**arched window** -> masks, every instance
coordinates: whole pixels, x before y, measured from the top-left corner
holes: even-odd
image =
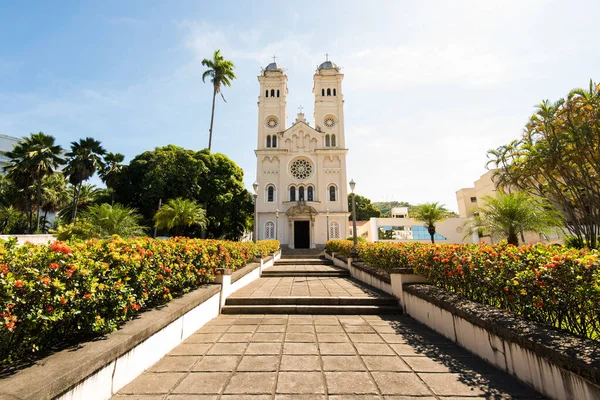
[[[331,90],[329,87],[327,90],[327,96],[331,96]]]
[[[292,186],[291,188],[290,186],[289,193],[290,201],[295,201],[296,199],[296,188]]]
[[[270,221],[267,221],[265,224],[265,239],[271,239],[271,240],[275,239],[275,230],[276,228],[274,222]]]
[[[329,229],[329,238],[332,239],[339,239],[340,237],[340,231],[338,222],[334,221],[333,220],[330,224]]]
[[[271,97],[275,97],[275,90],[273,89],[272,88],[270,93]]]
[[[328,133],[325,137],[325,147],[330,147],[330,136]]]
[[[280,97],[280,91],[278,88],[277,93],[277,97]]]
[[[314,200],[313,193],[313,188],[312,186],[308,186],[307,189],[307,201],[312,201]]]
[[[333,96],[336,96],[336,88],[334,88],[333,91]]]
[[[269,93],[268,88],[265,93],[265,97],[270,97],[268,95]]]
[[[277,147],[277,137],[278,136],[274,135],[272,137],[272,147],[275,148]]]
[[[325,89],[322,89],[322,96],[325,96]]]
[[[329,201],[336,201],[337,196],[336,195],[336,189],[335,185],[330,185],[329,190]]]
[[[337,135],[333,134],[331,136],[331,145],[332,147],[336,147],[336,136]]]
[[[266,140],[266,147],[269,148],[271,147],[271,136],[269,135],[267,135]]]
[[[275,200],[275,188],[273,185],[269,185],[267,188],[267,202],[274,202]]]
[[[300,186],[298,195],[299,201],[304,201],[305,199],[304,195],[305,193],[304,187],[302,186]]]

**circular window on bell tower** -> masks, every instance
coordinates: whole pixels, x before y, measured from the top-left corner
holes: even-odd
[[[265,121],[268,128],[273,128],[277,127],[278,123],[278,118],[275,116],[268,116]]]
[[[334,116],[332,115],[327,115],[324,119],[324,125],[329,128],[331,128],[336,124],[336,120]]]

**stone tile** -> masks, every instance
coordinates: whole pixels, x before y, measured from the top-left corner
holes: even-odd
[[[241,361],[237,368],[238,371],[249,372],[271,372],[276,371],[279,364],[279,356],[244,356]]]
[[[219,394],[227,382],[230,373],[226,372],[193,372],[186,376],[181,383],[177,386],[173,392],[179,394],[183,393],[192,394]]]
[[[361,361],[359,357],[360,356],[352,355],[350,356],[322,356],[323,368],[326,371],[364,371],[364,366]]]
[[[392,349],[386,344],[359,343],[355,343],[357,350],[360,355],[395,355]]]
[[[199,356],[166,356],[161,359],[148,370],[150,372],[188,372],[191,368],[200,358]]]
[[[355,355],[356,351],[352,344],[348,343],[319,343],[319,348],[322,355]]]
[[[254,336],[249,340],[252,342],[282,342],[284,338],[284,334],[283,332],[279,333],[266,333],[258,332],[254,334]]]
[[[234,322],[234,325],[258,325],[262,322],[263,318],[261,316],[260,318],[252,317],[244,318],[240,318]]]
[[[381,338],[386,342],[389,343],[405,343],[406,341],[404,337],[400,334],[399,334],[380,333]]]
[[[369,371],[386,371],[407,372],[411,371],[407,364],[398,356],[362,356],[362,358]]]
[[[204,355],[207,351],[209,349],[214,345],[210,344],[202,343],[195,344],[197,343],[182,343],[169,352],[168,354],[172,356],[178,355],[185,356],[200,355]]]
[[[230,382],[225,389],[224,394],[268,394],[272,393],[275,384],[276,374],[275,372],[236,372],[231,378]]]
[[[223,315],[219,315],[218,317],[209,322],[208,326],[223,325],[230,325],[234,323],[237,318],[233,318],[223,317]]]
[[[407,356],[402,358],[415,372],[444,372],[446,373],[451,372],[449,366],[439,361],[434,360],[428,357],[422,356]]]
[[[287,333],[314,333],[315,329],[313,325],[289,325],[287,329]]]
[[[272,355],[280,353],[282,344],[280,343],[250,343],[247,348],[245,354],[250,355]]]
[[[349,333],[348,336],[349,336],[351,341],[357,343],[384,343],[383,339],[378,335],[374,333],[362,334],[364,333]]]
[[[249,395],[241,395],[238,394],[234,395],[222,395],[219,400],[271,400],[272,398],[271,394],[267,395],[255,395],[257,394]]]
[[[343,395],[338,395],[328,396],[328,400],[380,400],[383,398],[378,395],[354,395],[347,394]],[[427,400],[429,399],[424,399]]]
[[[314,333],[292,333],[288,331],[286,334],[285,339],[286,342],[314,342],[316,341],[316,337]]]
[[[280,372],[279,374],[276,393],[297,394],[324,394],[325,390],[323,378],[320,372]]]
[[[193,371],[203,371],[207,372],[212,371],[234,371],[240,359],[239,356],[222,356],[207,356],[203,357],[201,361],[193,367]]]
[[[243,354],[246,348],[247,344],[245,343],[216,343],[210,350],[207,355],[239,355]]]
[[[418,373],[422,380],[438,395],[455,396],[481,396],[486,393],[476,384],[477,378],[476,378],[469,383],[469,379],[464,374],[442,373]]]
[[[372,374],[382,394],[409,395],[431,395],[431,393],[425,385],[414,373],[380,372],[373,372]]]
[[[329,394],[377,394],[377,390],[375,385],[367,372],[325,372],[328,391]]]
[[[293,315],[289,317],[288,322],[288,326],[291,325],[312,325],[313,323],[312,316],[293,316]]]
[[[318,333],[337,333],[344,334],[344,330],[342,326],[340,325],[316,325],[315,328]]]
[[[266,333],[281,332],[285,332],[287,326],[283,325],[260,325],[256,331],[257,332]]]
[[[218,332],[214,333],[197,333],[192,335],[183,342],[185,343],[212,343],[216,342],[221,336],[222,334],[221,332]]]
[[[384,400],[435,400],[439,399],[456,400],[471,400],[484,399],[482,398],[475,397],[463,398],[459,398],[455,397],[449,398],[440,398],[425,396],[427,397],[419,396],[384,396]]]
[[[311,395],[297,394],[278,394],[275,396],[275,400],[327,400],[327,397],[325,395],[309,394]]]
[[[110,400],[163,400],[164,398],[164,394],[162,395],[116,395],[111,397]]]
[[[322,333],[318,332],[317,335],[317,341],[320,342],[339,342],[337,343],[345,342],[349,342],[350,340],[346,334],[340,333]]]
[[[216,333],[225,332],[229,329],[229,325],[205,325],[205,326],[201,328],[198,332],[199,333]]]
[[[314,325],[339,325],[340,323],[336,316],[314,316]]]
[[[228,329],[227,333],[252,333],[256,331],[258,327],[255,325],[233,325]]]
[[[285,354],[295,354],[300,355],[304,354],[309,355],[314,355],[318,354],[317,344],[313,343],[288,343],[284,343],[283,352]]]
[[[196,395],[198,394],[192,395],[183,394],[181,395],[177,394],[173,394],[168,396],[165,400],[216,400],[218,399],[218,395]]]
[[[321,369],[319,358],[319,356],[315,355],[283,355],[281,360],[280,371],[320,371]]]
[[[349,333],[375,333],[375,331],[371,326],[367,325],[343,325],[345,331]]]
[[[220,342],[218,343],[240,343],[249,341],[253,334],[248,332],[244,333],[228,333],[230,332],[223,334],[218,341]]]
[[[288,321],[288,317],[279,317],[281,318],[275,317],[266,317],[262,320],[261,325],[286,325]]]
[[[400,343],[402,344],[390,344],[390,346],[394,351],[397,354],[401,356],[422,356],[424,355],[422,351],[409,344],[404,344]]]
[[[373,325],[372,327],[377,333],[382,334],[399,334],[398,330],[388,325]]]

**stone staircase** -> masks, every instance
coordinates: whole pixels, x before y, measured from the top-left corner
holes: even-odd
[[[402,314],[397,299],[366,285],[351,279],[349,272],[345,269],[333,266],[331,262],[321,257],[320,252],[296,250],[292,253],[284,250],[282,257],[270,268],[262,272],[262,277],[228,297],[222,310],[222,314],[368,314]]]

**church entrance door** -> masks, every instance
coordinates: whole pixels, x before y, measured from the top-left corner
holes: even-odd
[[[294,248],[298,249],[305,248],[310,248],[310,221],[294,221]]]

